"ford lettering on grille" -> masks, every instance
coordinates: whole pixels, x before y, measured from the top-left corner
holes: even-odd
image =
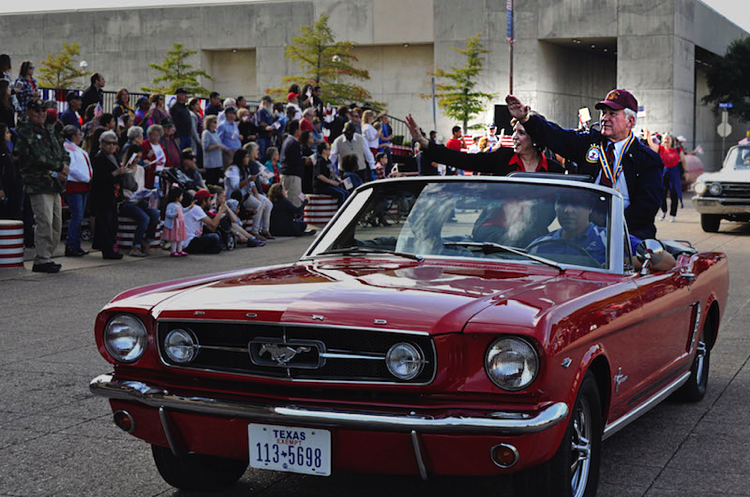
[[[290,340],[285,342],[275,338],[258,337],[251,341],[248,346],[252,362],[259,366],[269,366],[287,368],[316,369],[324,366],[325,360],[320,353],[326,350],[323,342],[310,340]]]

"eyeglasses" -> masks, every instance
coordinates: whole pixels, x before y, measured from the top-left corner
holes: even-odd
[[[104,141],[103,144],[108,145],[117,145],[118,143],[114,141]]]

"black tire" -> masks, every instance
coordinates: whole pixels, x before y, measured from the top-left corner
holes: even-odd
[[[93,235],[91,230],[87,227],[81,229],[81,240],[84,241],[90,241],[93,239]]]
[[[701,226],[704,232],[714,233],[719,231],[721,220],[721,216],[717,215],[707,214],[701,214]]]
[[[696,352],[690,372],[691,374],[686,383],[675,392],[675,398],[682,401],[689,402],[697,402],[702,400],[706,394],[707,388],[710,364],[710,350],[709,345],[711,320],[707,319],[697,341],[696,348]]]
[[[247,461],[228,459],[212,456],[192,454],[181,457],[175,456],[169,448],[152,445],[152,454],[158,470],[163,479],[172,486],[186,491],[216,491],[228,488],[235,484],[244,474],[248,465]]]
[[[237,240],[235,232],[231,232],[227,234],[226,239],[226,245],[225,250],[231,251],[235,249],[237,245]]]
[[[601,401],[596,381],[592,373],[588,372],[585,376],[578,393],[574,407],[569,416],[568,426],[562,441],[552,459],[536,467],[517,473],[513,480],[515,497],[590,497],[596,495],[599,476],[602,427]]]

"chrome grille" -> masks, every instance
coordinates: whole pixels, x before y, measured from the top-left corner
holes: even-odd
[[[722,188],[722,192],[721,196],[723,197],[750,198],[750,183],[721,183]]]
[[[268,378],[315,381],[426,384],[433,380],[436,365],[434,347],[431,337],[425,334],[416,334],[383,330],[322,326],[283,325],[272,323],[196,322],[159,322],[157,328],[159,352],[162,362],[171,367],[222,372]],[[423,369],[416,378],[406,381],[400,380],[391,374],[386,367],[385,356],[393,344],[406,342],[416,346],[421,350],[426,362]],[[170,360],[164,351],[164,339],[172,329],[190,329],[198,340],[198,353],[195,359],[187,364],[178,364]],[[271,353],[260,355],[263,344],[271,346],[278,355],[288,352],[295,356],[287,363],[281,364],[286,358],[272,361]],[[286,351],[287,346],[294,352]]]

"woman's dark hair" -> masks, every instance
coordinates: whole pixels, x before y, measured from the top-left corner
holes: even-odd
[[[268,147],[266,151],[266,155],[268,160],[271,160],[274,154],[279,152],[277,148],[275,147]]]
[[[353,172],[357,170],[359,165],[357,156],[353,154],[349,154],[341,157],[341,165],[342,169],[346,172]]]
[[[169,203],[175,202],[180,196],[184,194],[184,192],[181,188],[177,186],[173,186],[169,191],[167,198]]]
[[[300,93],[300,89],[298,84],[292,84],[289,88],[288,94],[289,93],[294,93],[299,95]]]
[[[246,149],[241,148],[236,150],[233,156],[232,163],[234,165],[236,165],[241,168],[244,168],[243,161],[245,157],[249,155]]]
[[[153,94],[149,97],[149,102],[152,104],[157,103],[159,100],[164,98],[165,97],[161,94],[155,94],[157,93]]]
[[[83,118],[85,123],[94,119],[96,110],[97,104],[90,104],[85,110]]]
[[[0,123],[0,152],[5,152],[5,153],[9,152],[8,145],[7,147],[7,143],[5,140],[5,134],[8,129],[8,126],[4,123]]]
[[[5,107],[10,108],[11,104],[11,100],[7,90],[11,83],[6,79],[0,79],[0,101]]]
[[[313,87],[311,84],[305,84],[300,95],[305,97],[308,95],[306,95],[308,90],[312,91]]]
[[[200,99],[196,97],[191,98],[188,103],[188,108],[192,108],[195,105],[199,103],[200,103]]]
[[[300,138],[300,143],[303,145],[307,145],[312,135],[310,131],[306,130],[301,133]]]
[[[142,153],[142,149],[141,148],[137,146],[131,145],[126,150],[122,160],[123,165],[127,165],[129,161],[132,156],[138,153]]]
[[[274,112],[284,112],[284,104],[281,102],[274,102],[272,108]]]
[[[319,155],[325,150],[329,148],[329,146],[326,142],[322,142],[317,145],[317,154]]]
[[[33,67],[33,63],[30,61],[24,61],[21,65],[19,72],[19,76],[23,78],[25,78],[28,72],[30,67]]]
[[[239,190],[234,190],[230,196],[230,198],[239,201],[241,204],[242,202],[242,192]]]
[[[7,71],[9,72],[11,68],[11,59],[9,55],[7,54],[1,54],[0,57],[0,71]]]

